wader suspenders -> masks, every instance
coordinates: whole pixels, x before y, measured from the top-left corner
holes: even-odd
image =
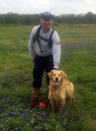
[[[48,41],[49,49],[50,47],[52,51],[52,45],[53,43],[52,38],[54,31],[55,30],[52,30]]]
[[[52,38],[54,31],[53,29],[51,32],[49,38],[49,40],[44,39],[39,36],[40,31],[42,27],[41,25],[40,25],[35,34],[33,38],[33,42],[35,42],[37,39],[38,44],[40,48],[41,54],[43,51],[41,47],[41,45],[39,39],[39,38],[43,40],[48,42],[49,49],[50,47],[52,51],[52,47],[53,41],[52,43]]]

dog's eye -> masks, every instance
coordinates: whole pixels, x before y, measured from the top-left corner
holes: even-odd
[[[58,75],[61,76],[61,74]]]

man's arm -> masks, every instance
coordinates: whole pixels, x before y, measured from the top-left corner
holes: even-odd
[[[54,63],[54,68],[57,69],[59,68],[60,62],[61,52],[61,48],[60,39],[56,31],[55,31],[52,38],[53,42],[53,46],[52,50],[53,56],[53,63],[54,61],[53,65]]]
[[[29,51],[30,55],[32,58],[32,62],[34,62],[35,55],[34,42],[33,38],[39,26],[35,26],[32,30],[30,37],[29,44]]]
[[[32,56],[32,61],[34,61],[35,54],[34,51],[34,43],[33,42],[34,30],[32,28],[32,30],[29,41],[29,51],[31,58]]]

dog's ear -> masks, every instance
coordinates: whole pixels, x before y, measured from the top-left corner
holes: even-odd
[[[47,73],[48,76],[51,80],[52,76],[52,75],[54,71],[54,70],[51,70],[51,71]]]
[[[61,71],[62,76],[63,78],[67,78],[67,74],[63,71]]]
[[[48,72],[47,74],[50,79],[51,76],[51,72]]]

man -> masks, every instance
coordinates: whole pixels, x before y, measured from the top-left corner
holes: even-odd
[[[41,16],[40,22],[41,20],[41,25],[37,26],[35,26],[32,30],[32,31],[29,42],[29,51],[32,58],[32,62],[34,63],[33,76],[33,80],[32,87],[33,85],[32,94],[31,105],[37,104],[38,102],[40,90],[40,88],[42,84],[42,76],[45,69],[46,73],[46,74],[52,70],[53,69],[58,69],[60,61],[61,49],[60,40],[58,35],[56,31],[53,31],[52,26],[51,28],[52,22],[52,17],[51,13],[47,12],[43,13]]]

